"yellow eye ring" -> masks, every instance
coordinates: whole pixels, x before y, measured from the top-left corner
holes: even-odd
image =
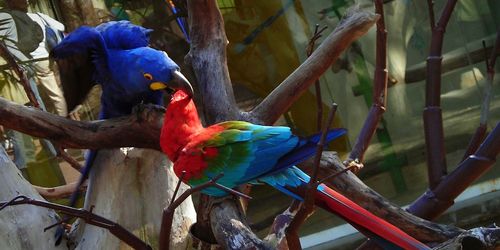
[[[150,80],[154,79],[153,78],[153,76],[152,75],[148,73],[144,73],[143,75],[145,79]]]

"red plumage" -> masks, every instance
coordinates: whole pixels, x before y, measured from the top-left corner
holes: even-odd
[[[226,128],[218,124],[203,128],[192,99],[181,91],[178,91],[173,97],[171,103],[167,109],[161,134],[160,144],[163,150],[174,163],[174,170],[177,176],[181,176],[181,172],[185,171],[183,181],[187,181],[193,178],[201,178],[204,171],[208,166],[207,160],[217,157],[219,153],[219,148],[213,146],[204,144]],[[398,228],[384,220],[376,216],[345,197],[321,183],[316,194],[316,204],[333,213],[339,215],[358,229],[369,236],[378,236],[405,249],[428,249],[428,247],[410,236]]]
[[[373,233],[405,249],[429,249],[427,246],[421,243],[398,228],[368,211],[339,193],[325,185],[321,183],[320,188],[324,192],[316,191],[316,205],[320,206],[326,210],[338,215],[342,217],[352,225],[359,229],[368,229]]]

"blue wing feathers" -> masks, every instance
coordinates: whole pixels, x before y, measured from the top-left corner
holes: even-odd
[[[295,165],[305,160],[310,157],[316,152],[317,144],[320,140],[321,134],[317,134],[310,137],[300,140],[297,147],[279,159],[278,163],[275,166],[275,170],[279,170],[285,168]],[[347,130],[343,129],[333,129],[328,131],[325,145],[337,138],[345,134]]]
[[[144,28],[143,27],[134,25],[128,21],[112,21],[100,25],[95,29],[102,34],[102,38],[103,37],[108,49],[128,50],[131,49],[148,46],[149,42],[149,34],[152,30]]]
[[[308,182],[309,176],[294,166],[296,164],[310,157],[316,152],[317,144],[321,135],[316,135],[306,138],[299,138],[291,133],[290,128],[286,127],[261,126],[242,122],[237,123],[224,123],[223,125],[227,129],[216,139],[204,145],[218,148],[219,152],[218,156],[211,160],[209,164],[210,168],[206,169],[204,176],[212,177],[224,171],[224,176],[218,182],[226,187],[232,187],[257,180],[261,182],[264,182],[285,192],[284,187],[289,186],[296,187]],[[346,133],[346,129],[334,129],[329,131],[326,138],[327,142],[331,141]],[[215,189],[205,189],[204,192],[210,195],[218,196],[225,195],[225,192]]]
[[[76,55],[83,54],[88,54],[89,56],[92,54],[96,54],[100,56],[105,56],[106,50],[105,44],[103,39],[99,32],[95,28],[86,26],[82,26],[68,35],[63,41],[51,51],[51,56],[56,59],[62,59]]]

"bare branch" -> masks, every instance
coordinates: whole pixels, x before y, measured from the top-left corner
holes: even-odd
[[[428,7],[429,19],[431,29],[434,29],[435,27],[435,22],[434,5],[434,0],[427,0]]]
[[[106,229],[111,233],[124,242],[135,249],[142,249],[147,250],[152,249],[151,247],[132,233],[127,230],[118,224],[84,209],[77,209],[70,207],[48,202],[29,198],[25,196],[21,195],[14,198],[8,202],[0,202],[0,211],[6,207],[11,206],[27,204],[56,210],[62,213],[83,219],[88,223],[92,225]]]
[[[487,79],[485,85],[484,91],[483,102],[481,108],[480,123],[474,134],[471,139],[465,152],[462,160],[465,160],[468,156],[473,154],[477,149],[486,136],[487,128],[487,123],[490,111],[490,104],[493,97],[492,89],[495,72],[495,68],[496,60],[500,46],[500,29],[497,33],[496,40],[491,53],[490,58],[485,59],[487,71]],[[486,56],[487,48],[483,39],[483,47]]]
[[[481,145],[474,155],[469,156],[467,159],[460,163],[458,167],[439,183],[439,185],[425,193],[414,202],[412,204],[408,210],[412,213],[422,218],[433,220],[440,215],[453,204],[454,199],[483,174],[491,168],[495,164],[497,155],[500,153],[500,122],[496,126]]]
[[[361,206],[379,217],[383,218],[392,224],[397,225],[400,229],[422,242],[442,242],[457,236],[463,231],[457,227],[442,225],[424,220],[405,211],[398,206],[396,206],[367,186],[353,174],[348,172],[343,174],[337,175],[335,179],[329,179],[325,180],[325,184],[337,190],[344,195],[348,197]],[[319,176],[324,177],[331,175],[332,170],[336,173],[345,169],[344,165],[335,153],[329,152],[324,152],[323,155]],[[308,173],[312,172],[313,161],[309,160],[301,164]]]
[[[28,98],[30,101],[34,106],[34,107],[39,108],[40,106],[37,99],[34,94],[33,90],[32,90],[27,77],[25,70],[21,68],[14,57],[9,51],[6,46],[3,42],[0,42],[0,56],[4,58],[7,62],[11,69],[13,69],[16,74],[19,78],[20,79],[20,83],[23,87],[26,93]]]
[[[349,165],[354,161],[359,161],[359,164],[362,164],[366,150],[367,150],[373,136],[374,135],[385,111],[387,92],[387,81],[388,77],[387,64],[387,32],[385,26],[384,18],[383,1],[381,0],[375,0],[375,8],[376,12],[380,17],[377,21],[376,46],[376,60],[374,76],[374,88],[372,100],[372,106],[361,130],[345,164]]]
[[[320,83],[318,78],[315,82],[316,106],[317,104],[317,130],[320,131],[322,127],[323,111],[323,106],[321,88]],[[315,24],[315,30],[313,36],[314,37],[311,37],[309,41],[306,50],[306,54],[309,58],[314,51],[315,44],[317,40],[321,37],[323,32],[325,31],[327,27],[326,26],[319,30],[319,24]]]
[[[437,24],[433,26],[429,56],[428,55],[427,62],[426,93],[426,104],[423,114],[426,148],[429,185],[431,189],[440,183],[442,177],[447,173],[445,154],[444,135],[442,117],[442,113],[440,105],[441,85],[442,49],[445,30],[454,8],[456,4],[457,0],[449,0],[446,5]]]
[[[159,137],[163,116],[163,112],[159,109],[153,106],[147,106],[138,113],[125,117],[101,121],[87,122],[75,121],[33,108],[29,108],[0,98],[0,124],[8,128],[12,129],[37,137],[46,138],[65,148],[87,148],[92,149],[126,147],[135,147],[159,149]]]
[[[470,229],[454,238],[435,247],[433,249],[437,250],[454,249],[498,249],[499,246],[498,241],[500,241],[500,228],[495,226],[490,227],[483,227]]]
[[[195,187],[190,188],[183,193],[180,197],[176,199],[176,195],[184,176],[185,170],[180,177],[172,198],[170,204],[163,211],[162,222],[160,234],[159,250],[169,250],[169,243],[170,235],[175,209],[190,196],[208,187],[215,187],[239,197],[250,199],[252,198],[247,195],[229,188],[217,183],[217,179],[218,180],[223,177],[223,172],[208,181]]]
[[[352,42],[366,33],[369,29],[378,19],[378,15],[371,13],[362,11],[358,9],[354,9],[347,14],[346,18],[342,20],[336,28],[323,42],[309,58],[303,63],[291,74],[248,115],[255,121],[260,121],[264,124],[273,124],[282,114],[286,112],[289,108],[301,95],[310,86],[318,79]]]
[[[319,182],[317,181],[320,164],[321,156],[324,149],[327,134],[330,127],[333,122],[334,117],[337,110],[337,104],[333,103],[332,107],[329,114],[326,124],[324,124],[320,140],[317,144],[317,149],[316,154],[314,160],[314,165],[313,172],[307,186],[305,194],[304,199],[298,211],[286,229],[286,237],[289,249],[296,250],[302,249],[299,239],[299,235],[298,233],[299,229],[306,220],[314,213],[315,203],[315,196]]]
[[[56,146],[55,148],[57,153],[57,156],[62,159],[66,161],[72,168],[81,173],[83,168],[83,166],[70,155],[61,147],[60,146]]]

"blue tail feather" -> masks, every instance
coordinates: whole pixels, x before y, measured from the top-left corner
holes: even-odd
[[[301,138],[298,144],[294,149],[283,156],[279,159],[274,168],[273,172],[269,173],[270,174],[280,171],[285,168],[295,165],[305,160],[315,154],[317,148],[317,144],[321,138],[321,134],[316,134],[307,138]],[[346,133],[346,129],[340,128],[342,129],[333,129],[328,131],[325,140],[325,145],[343,135]]]

